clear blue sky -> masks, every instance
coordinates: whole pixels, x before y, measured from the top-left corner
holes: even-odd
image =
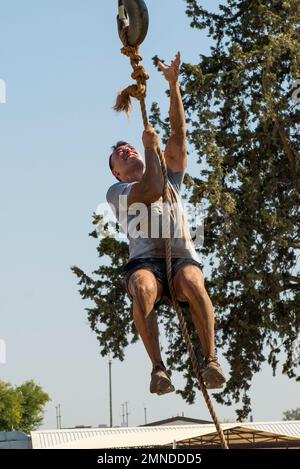
[[[1,234],[0,309],[1,317],[0,336],[7,344],[7,363],[0,365],[0,378],[18,384],[29,379],[35,379],[53,397],[45,413],[45,428],[55,428],[55,405],[62,403],[62,425],[71,426],[78,424],[95,425],[109,422],[108,403],[108,359],[101,358],[95,335],[90,331],[84,308],[88,305],[81,300],[70,266],[75,264],[90,272],[97,267],[96,241],[89,238],[92,213],[100,202],[104,202],[107,188],[114,181],[106,164],[110,147],[117,139],[125,139],[140,147],[142,128],[138,105],[129,122],[125,115],[116,115],[112,109],[117,92],[129,83],[130,68],[127,59],[119,53],[120,45],[115,22],[117,0],[42,0],[2,2],[0,14],[0,78],[7,82],[7,104],[0,104],[0,182]],[[146,405],[150,422],[182,413],[193,418],[210,418],[200,394],[195,405],[189,406],[176,394],[158,397],[148,394],[150,365],[142,344],[138,343],[127,350],[125,363],[113,362],[113,388],[114,424],[121,424],[121,403],[129,401],[129,425],[143,424]],[[199,54],[210,50],[206,33],[192,30],[186,17],[184,0],[148,0],[151,19],[150,30],[142,51],[146,67],[151,74],[148,103],[159,100],[165,113],[168,108],[163,77],[154,70],[151,59],[156,53],[168,61],[180,49],[184,61],[196,61]],[[299,406],[295,383],[284,377],[273,378],[270,369],[266,367],[254,379],[252,389],[254,420],[280,420],[284,410]],[[234,409],[215,405],[220,418],[235,419]],[[191,154],[189,169],[195,176],[199,170]],[[220,2],[210,0],[201,2],[214,9]],[[180,385],[181,377],[174,373],[174,385]]]

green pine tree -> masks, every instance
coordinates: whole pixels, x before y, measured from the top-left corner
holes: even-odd
[[[209,12],[202,8],[201,1],[186,0],[187,14],[191,19],[191,28],[206,29],[213,42],[210,56],[201,55],[198,64],[183,64],[181,83],[188,120],[188,139],[191,146],[190,158],[197,158],[200,173],[186,176],[186,195],[191,203],[204,202],[206,208],[204,245],[200,252],[203,259],[209,260],[211,274],[206,279],[206,285],[215,307],[218,351],[227,357],[231,370],[225,390],[214,395],[218,402],[229,405],[234,402],[240,405],[237,415],[240,420],[246,418],[252,408],[249,393],[253,374],[259,371],[263,362],[268,361],[275,373],[279,360],[278,355],[285,356],[281,371],[292,379],[300,380],[295,371],[300,357],[295,357],[294,344],[299,333],[300,313],[300,282],[298,258],[300,250],[300,212],[299,207],[300,173],[299,100],[292,84],[300,77],[300,0],[228,0],[222,3],[218,14]],[[121,267],[125,264],[128,254],[128,245],[107,237],[100,241],[98,249],[101,265],[92,278],[76,267],[72,269],[79,278],[82,298],[92,300],[93,306],[87,309],[89,321],[99,340],[102,356],[110,352],[122,361],[126,345],[138,339],[133,328],[129,302],[121,284]],[[188,403],[194,402],[196,384],[174,313],[166,308],[162,308],[159,317],[169,341],[168,366],[182,372],[186,382],[185,388],[178,391]],[[161,118],[159,107],[155,103],[152,108],[152,123],[162,128],[164,140],[168,134],[168,119]],[[104,266],[102,261],[105,255],[111,260],[109,266]]]

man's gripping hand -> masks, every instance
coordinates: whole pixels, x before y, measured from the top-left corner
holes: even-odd
[[[144,131],[142,139],[143,140],[144,148],[150,150],[154,150],[156,151],[160,144],[160,142],[159,137],[154,128],[150,125],[148,125],[146,129]]]

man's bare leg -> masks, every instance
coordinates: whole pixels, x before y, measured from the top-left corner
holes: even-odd
[[[204,278],[202,272],[196,267],[192,265],[184,265],[177,273],[174,278],[174,284],[177,295],[177,299],[180,301],[188,302],[191,312],[193,321],[200,340],[204,356],[207,357],[211,357],[215,356],[215,351],[214,336],[215,332],[214,327],[214,311],[213,306],[204,285]]]
[[[157,320],[153,305],[161,298],[162,292],[162,287],[153,274],[149,270],[141,269],[131,274],[129,281],[129,290],[133,299],[133,317],[136,328],[142,340],[153,365],[159,364],[162,360],[159,343],[159,334]]]
[[[143,307],[138,300],[133,300],[133,316],[135,325],[138,332],[142,339],[144,345],[151,361],[153,365],[161,363],[162,360],[161,355],[159,343],[159,334],[156,314],[153,308],[146,318],[144,315]]]
[[[145,269],[139,269],[130,276],[128,288],[133,300],[133,316],[135,325],[153,365],[151,376],[150,393],[164,394],[175,390],[165,369],[162,361],[159,343],[159,334],[156,314],[154,310],[154,305],[161,297],[163,289],[161,284],[157,281],[153,273]]]
[[[214,317],[214,311],[213,306],[205,287],[203,274],[200,269],[192,265],[183,265],[174,277],[174,285],[176,292],[178,301],[188,302],[192,316],[193,321],[202,347],[203,353],[208,364],[211,359],[213,361],[210,366],[209,375],[212,370],[212,382],[216,378],[216,383],[212,383],[207,387],[218,387],[226,380],[222,378],[223,373],[220,366],[220,377],[218,377],[219,371],[219,363],[216,372],[213,368],[216,362],[215,358]]]

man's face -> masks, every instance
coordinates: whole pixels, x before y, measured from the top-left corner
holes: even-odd
[[[138,181],[142,178],[144,171],[145,167],[144,162],[140,153],[133,147],[127,144],[118,147],[114,152],[111,160],[113,169],[113,174],[121,180],[125,182],[131,182]]]

